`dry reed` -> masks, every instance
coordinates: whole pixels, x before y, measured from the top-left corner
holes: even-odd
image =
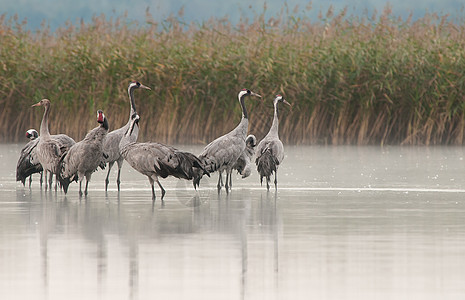
[[[137,108],[141,116],[140,140],[155,140],[168,143],[190,143],[203,144],[233,128],[240,120],[240,109],[237,99],[237,92],[245,87],[262,94],[265,100],[261,102],[249,100],[247,104],[250,114],[250,130],[260,138],[268,131],[272,117],[271,101],[276,93],[282,93],[293,105],[292,109],[281,109],[281,139],[287,143],[306,144],[456,144],[463,145],[465,120],[465,21],[450,22],[446,16],[427,15],[416,21],[395,19],[387,9],[379,16],[363,17],[347,16],[345,11],[333,16],[331,11],[314,22],[304,17],[281,15],[265,21],[262,14],[250,22],[246,21],[234,26],[226,20],[212,20],[203,24],[184,24],[173,17],[159,24],[148,15],[144,24],[128,23],[125,18],[109,20],[103,16],[95,17],[91,23],[77,26],[69,24],[52,33],[45,27],[33,32],[24,30],[24,24],[15,19],[0,17],[0,142],[24,141],[23,133],[30,127],[39,128],[42,111],[29,106],[44,97],[52,101],[50,129],[54,133],[66,133],[77,140],[81,139],[89,129],[95,126],[94,118],[96,109],[103,109],[110,121],[110,128],[117,128],[126,123],[130,111],[126,90],[129,80],[138,80],[153,88],[152,92],[136,91]]]

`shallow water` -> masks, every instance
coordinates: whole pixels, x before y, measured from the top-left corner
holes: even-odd
[[[125,164],[122,173],[122,190],[118,196],[115,182],[116,170],[112,170],[110,189],[106,195],[104,188],[105,170],[94,173],[87,198],[78,198],[78,184],[71,185],[68,193],[41,190],[36,174],[30,189],[15,181],[15,169],[21,145],[0,145],[0,293],[3,299],[148,299],[156,296],[172,299],[293,299],[462,299],[465,292],[465,183],[463,176],[465,151],[459,147],[410,148],[392,147],[286,147],[286,156],[279,172],[279,190],[267,193],[254,172],[247,180],[234,177],[233,190],[229,195],[216,192],[217,175],[202,180],[200,191],[194,192],[191,183],[173,179],[161,180],[167,192],[163,206],[158,198],[153,204],[148,180]],[[198,154],[202,147],[179,146]]]

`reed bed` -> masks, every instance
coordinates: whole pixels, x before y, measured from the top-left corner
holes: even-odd
[[[249,130],[260,138],[268,131],[272,118],[272,100],[277,93],[283,94],[294,106],[281,108],[280,137],[284,142],[298,144],[393,144],[416,145],[445,144],[460,145],[464,144],[465,110],[465,22],[461,20],[450,21],[447,16],[427,15],[418,20],[393,18],[388,7],[378,16],[348,16],[345,10],[334,16],[331,9],[316,21],[287,13],[265,20],[264,14],[232,26],[228,19],[214,19],[201,24],[185,24],[176,16],[157,24],[149,14],[144,22],[132,23],[125,18],[109,19],[104,16],[95,17],[91,23],[75,25],[69,24],[52,32],[45,26],[35,31],[26,31],[24,22],[2,16],[0,22],[0,142],[24,142],[24,131],[39,126],[43,111],[29,106],[45,97],[52,101],[50,126],[52,133],[66,133],[77,140],[81,139],[89,129],[95,127],[95,111],[102,108],[109,119],[111,130],[128,122],[129,105],[126,87],[131,80],[137,80],[151,87],[152,91],[136,91],[137,108],[141,118],[139,139],[173,143],[204,144],[232,129],[239,122],[241,113],[236,94],[244,87],[264,95],[263,102],[248,98],[247,105],[250,116]]]

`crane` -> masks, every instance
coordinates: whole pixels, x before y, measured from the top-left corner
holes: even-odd
[[[244,101],[246,97],[253,96],[261,98],[261,96],[247,89],[243,89],[238,94],[238,99],[240,103],[242,111],[242,118],[239,124],[230,132],[216,139],[207,145],[199,156],[200,160],[205,163],[205,169],[210,173],[218,171],[219,175],[217,187],[219,192],[223,185],[222,176],[222,172],[226,170],[226,183],[225,188],[227,193],[231,186],[231,180],[229,179],[234,165],[246,147],[246,139],[248,128],[248,115]],[[194,186],[199,185],[199,181],[194,181]],[[196,177],[201,179],[201,176]]]
[[[84,176],[86,179],[85,193],[86,197],[88,193],[88,185],[90,181],[92,173],[98,168],[104,159],[103,146],[104,139],[108,132],[108,121],[102,110],[97,110],[97,121],[100,125],[88,132],[84,139],[76,143],[60,158],[59,169],[60,172],[58,177],[64,189],[65,193],[67,193],[70,182],[75,181],[79,181],[79,196],[82,197],[82,187],[81,187]]]
[[[119,146],[121,140],[123,136],[129,127],[132,115],[136,112],[136,108],[134,95],[134,91],[139,88],[150,90],[150,88],[136,81],[134,81],[129,84],[128,88],[128,92],[130,103],[130,110],[129,119],[126,125],[118,129],[109,132],[104,141],[104,153],[109,156],[105,160],[106,163],[108,163],[108,172],[105,181],[105,191],[107,191],[109,182],[110,171],[116,161],[118,167],[117,184],[118,191],[120,191],[120,178],[121,170],[124,160],[120,153]],[[131,138],[136,142],[138,135],[138,125],[133,131]]]
[[[40,127],[40,136],[36,147],[37,157],[40,164],[45,172],[46,177],[48,171],[50,173],[49,184],[51,190],[52,178],[52,174],[58,174],[58,165],[60,158],[71,146],[75,144],[74,140],[68,136],[63,134],[51,136],[48,127],[48,120],[50,112],[51,102],[47,99],[42,99],[41,101],[31,106],[34,107],[42,105],[45,109]],[[55,184],[55,192],[57,189],[57,184]]]
[[[161,198],[162,202],[166,192],[158,178],[164,178],[171,176],[182,179],[190,180],[192,179],[200,181],[196,176],[202,176],[202,173],[196,172],[196,168],[200,169],[209,176],[202,163],[194,154],[181,151],[173,147],[154,142],[137,143],[132,136],[140,118],[138,114],[136,113],[132,115],[130,125],[120,143],[120,148],[121,154],[124,158],[135,170],[148,177],[152,190],[152,200],[155,201],[154,181],[159,185],[162,194]]]
[[[40,181],[41,186],[43,181],[42,178],[43,174],[42,171],[42,167],[38,161],[36,152],[36,148],[38,141],[39,133],[34,129],[30,129],[26,131],[26,138],[31,139],[23,148],[19,157],[16,170],[16,180],[22,182],[23,186],[25,186],[25,182],[28,176],[29,178],[29,187],[31,187],[32,179],[32,174],[39,173],[41,174]]]
[[[256,150],[257,156],[256,160],[257,170],[260,176],[260,182],[263,183],[263,177],[266,177],[267,189],[269,191],[269,186],[270,178],[274,171],[275,176],[274,185],[277,190],[277,171],[279,166],[284,158],[284,148],[278,133],[279,128],[278,111],[278,104],[282,102],[290,106],[291,104],[284,99],[282,95],[277,95],[273,101],[274,107],[274,115],[271,127],[267,135],[259,143]]]
[[[251,175],[251,160],[253,156],[255,153],[255,148],[257,144],[256,136],[252,135],[248,135],[245,142],[246,142],[246,147],[239,158],[238,159],[233,167],[233,169],[237,170],[240,175],[242,175],[242,178],[245,178]],[[231,181],[230,183],[231,186]],[[231,176],[230,179],[231,180]]]

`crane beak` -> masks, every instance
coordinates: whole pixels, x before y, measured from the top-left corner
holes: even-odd
[[[148,87],[142,84],[141,83],[140,88],[148,89],[146,90],[150,90],[152,89]]]
[[[257,94],[258,93],[251,92],[251,95],[254,96],[261,98],[261,95]]]
[[[31,107],[40,106],[41,106],[40,102],[37,103],[32,105]]]
[[[283,98],[283,103],[288,104],[286,105],[292,106],[289,102],[284,99]]]

